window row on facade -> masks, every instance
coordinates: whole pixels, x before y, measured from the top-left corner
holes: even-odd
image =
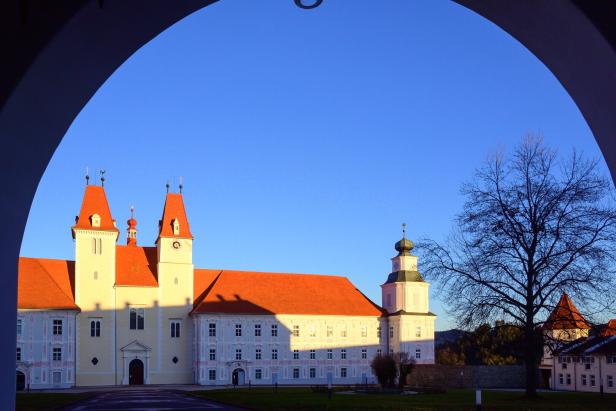
[[[255,337],[261,337],[265,335],[263,324],[254,324],[252,332]],[[245,335],[245,326],[239,322],[234,325],[235,337],[241,337]],[[217,323],[210,322],[208,325],[208,337],[216,337],[218,333]],[[299,337],[303,335],[303,332],[300,325],[292,325],[291,335],[294,337]],[[271,324],[269,331],[269,335],[272,337],[278,337],[279,333],[279,328],[277,324]],[[310,337],[317,337],[318,334],[316,325],[307,326],[307,335]],[[332,338],[336,335],[333,326],[326,326],[325,336],[328,338]],[[363,338],[367,338],[369,333],[368,330],[368,326],[361,326],[360,335]],[[348,337],[348,330],[346,327],[338,330],[338,335],[343,338]],[[381,335],[380,327],[376,327],[376,337],[380,339]],[[419,334],[421,335],[421,330],[418,330]]]
[[[586,386],[595,387],[597,382],[596,376],[593,374],[580,374],[580,381],[582,386]],[[572,379],[571,374],[567,373],[568,374],[558,373],[559,385],[572,385]],[[606,375],[606,384],[609,389],[614,387],[614,375]]]

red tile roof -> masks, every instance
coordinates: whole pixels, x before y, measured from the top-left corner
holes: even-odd
[[[598,329],[598,335],[601,336],[605,337],[610,336],[616,336],[616,319],[611,319],[605,324],[599,326]]]
[[[60,309],[79,310],[74,301],[74,277],[75,269],[73,261],[20,257],[18,267],[18,309]]]
[[[193,239],[186,214],[182,194],[176,193],[167,193],[162,217],[159,223],[159,233],[158,238],[163,237],[169,237]],[[174,235],[172,221],[177,219],[179,223],[179,235]]]
[[[547,330],[564,329],[590,329],[590,326],[575,306],[567,293],[563,293],[558,303],[542,327]]]
[[[363,294],[345,277],[320,275],[255,272],[224,270],[194,269],[194,313],[267,314],[345,315],[352,316],[381,316],[384,312]],[[40,259],[20,257],[19,263],[18,307],[22,309],[79,309],[74,302],[74,261]],[[157,287],[157,247],[116,246],[116,286],[142,286]]]
[[[194,313],[272,314],[346,315],[351,316],[381,316],[384,312],[364,295],[345,277],[318,275],[273,273],[221,270],[209,270],[195,269],[195,295],[199,295],[195,300]],[[198,282],[201,292],[196,291]]]
[[[157,251],[156,247],[140,247],[132,245],[122,246],[117,245],[116,248],[116,285],[125,286],[147,286],[158,287],[157,274]]]
[[[85,191],[79,215],[73,228],[86,229],[92,229],[118,232],[118,229],[115,227],[103,186],[87,185]],[[91,215],[98,214],[101,218],[100,223],[100,227],[92,227]]]

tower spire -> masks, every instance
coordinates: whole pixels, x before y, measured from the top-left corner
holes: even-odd
[[[102,170],[101,168],[100,173],[101,186],[104,187],[105,178],[104,176],[106,172],[103,168]]]
[[[85,174],[86,186],[90,185],[89,184],[89,178],[90,180],[89,173],[89,169],[87,165],[86,168],[86,172]]]
[[[402,223],[403,239],[406,239],[406,223]]]
[[[136,227],[137,225],[137,221],[134,217],[134,206],[131,206],[130,210],[131,212],[131,216],[129,220],[127,222],[128,226],[127,233],[127,245],[131,245],[136,246],[137,244],[137,231]]]
[[[182,178],[180,175],[179,190],[180,195],[182,192],[183,187],[182,182]]]

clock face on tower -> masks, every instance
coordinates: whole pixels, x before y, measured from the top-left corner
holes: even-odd
[[[172,247],[177,250],[179,250],[181,247],[182,246],[181,242],[176,240],[172,243]]]

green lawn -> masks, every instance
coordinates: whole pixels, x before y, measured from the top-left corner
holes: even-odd
[[[279,388],[278,393],[274,394],[272,388],[253,388],[252,390],[244,389],[226,389],[194,392],[194,394],[211,400],[244,407],[254,410],[274,411],[287,410],[380,410],[395,411],[393,410],[458,411],[474,411],[475,392],[471,390],[451,390],[443,394],[426,394],[411,396],[368,394],[358,395],[334,394],[332,400],[328,400],[326,394],[314,393],[308,388]],[[483,410],[490,411],[526,411],[571,410],[614,411],[616,407],[616,395],[606,395],[601,399],[598,394],[586,393],[542,393],[539,399],[531,401],[522,398],[522,392],[503,392],[483,391]]]
[[[16,396],[16,411],[35,411],[52,410],[71,403],[85,399],[91,396],[93,394],[87,393],[72,394],[68,393],[35,393],[37,392],[23,393],[19,392]]]

